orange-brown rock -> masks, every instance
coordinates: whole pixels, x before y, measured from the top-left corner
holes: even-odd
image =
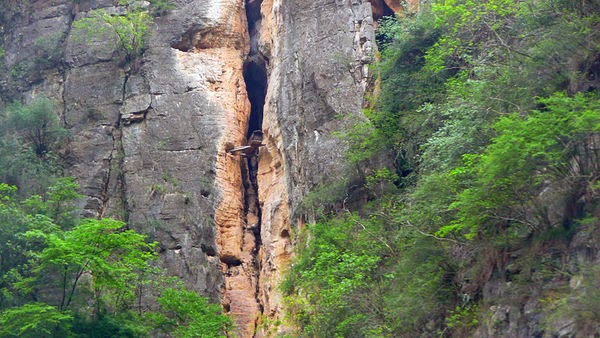
[[[369,0],[371,4],[372,11],[374,20],[376,21],[384,17],[392,14],[396,14],[401,16],[410,13],[415,13],[419,10],[420,6],[420,0]]]

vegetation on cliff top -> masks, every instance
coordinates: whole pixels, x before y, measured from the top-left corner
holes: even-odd
[[[507,334],[509,318],[496,310],[514,307],[510,316],[528,316],[530,335],[553,334],[560,330],[555,318],[571,323],[572,331],[584,335],[599,335],[596,313],[600,313],[600,295],[593,291],[599,276],[591,260],[576,256],[576,245],[595,231],[600,213],[598,206],[600,169],[598,140],[600,129],[600,4],[596,1],[579,1],[448,0],[431,2],[421,13],[401,19],[389,18],[379,24],[381,59],[376,68],[381,80],[381,91],[366,114],[369,119],[344,135],[353,145],[348,159],[360,167],[372,158],[389,157],[389,165],[367,175],[362,192],[369,201],[353,212],[345,208],[325,215],[299,233],[296,259],[282,287],[287,299],[289,317],[300,329],[300,336],[466,336],[478,330]],[[530,314],[513,313],[529,301]],[[307,200],[324,201],[312,194]],[[568,288],[574,279],[580,287]]]

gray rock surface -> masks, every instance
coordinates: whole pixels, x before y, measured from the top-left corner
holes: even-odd
[[[348,124],[364,118],[362,112],[365,91],[370,77],[368,65],[372,60],[375,41],[370,3],[355,0],[335,1],[337,0],[316,1],[288,1],[279,8],[283,24],[279,47],[274,58],[275,75],[272,79],[273,86],[270,91],[270,104],[277,113],[282,135],[289,179],[287,183],[294,209],[305,194],[317,185],[328,184],[351,173],[351,169],[346,167],[344,156],[345,144],[332,134],[337,131],[343,131]]]
[[[0,11],[0,25],[2,56],[0,81],[1,103],[44,95],[54,99],[59,116],[71,134],[65,153],[67,173],[77,179],[86,198],[82,203],[85,217],[116,217],[160,242],[160,263],[169,272],[182,278],[189,287],[215,299],[221,299],[227,269],[219,257],[219,251],[230,250],[233,258],[249,249],[242,229],[222,232],[228,236],[219,237],[218,210],[228,217],[241,217],[244,193],[237,160],[226,154],[225,146],[244,142],[250,111],[241,69],[250,45],[243,1],[236,0],[175,0],[176,8],[165,16],[155,18],[143,57],[125,63],[115,35],[108,32],[95,36],[84,36],[72,26],[74,21],[86,17],[93,9],[103,9],[110,13],[123,13],[125,8],[110,0],[71,1],[67,0],[25,2],[8,1]],[[290,216],[308,191],[319,185],[327,184],[349,172],[343,157],[344,143],[332,135],[347,125],[340,115],[362,118],[363,95],[369,79],[367,64],[373,60],[374,36],[370,5],[357,0],[293,1],[264,1],[262,5],[262,24],[257,24],[259,50],[267,60],[268,87],[265,128],[270,130],[272,147],[261,156],[261,167],[273,169],[273,180],[263,182],[269,187],[259,187],[260,203],[267,204],[263,217],[262,248],[258,248],[260,265],[276,272],[243,272],[265,279],[260,283],[256,280],[245,289],[255,304],[247,308],[256,309],[265,305],[269,315],[279,314],[280,307],[275,284],[291,252],[290,227],[297,226]],[[229,220],[231,224],[243,224],[242,218]]]

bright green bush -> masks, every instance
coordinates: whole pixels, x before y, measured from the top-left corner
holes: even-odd
[[[88,16],[74,22],[73,25],[77,39],[87,41],[91,37],[101,38],[107,35],[114,37],[117,43],[116,50],[120,52],[125,63],[129,63],[141,56],[146,47],[149,27],[153,21],[147,10],[139,8],[134,8],[129,10],[123,15],[110,14],[104,10],[100,9],[91,11]]]
[[[77,219],[80,210],[73,208],[80,195],[76,193],[77,186],[72,179],[62,179],[43,196],[33,196],[25,200],[18,200],[16,187],[0,183],[0,335],[10,337],[118,336],[143,337],[154,334],[171,334],[184,337],[198,336],[199,332],[208,337],[224,336],[230,325],[230,319],[221,313],[221,306],[208,303],[207,299],[182,288],[172,289],[173,282],[152,265],[156,258],[155,243],[148,243],[145,236],[127,228],[126,223],[111,219]],[[161,308],[155,313],[144,303],[160,291],[163,295],[156,299]]]

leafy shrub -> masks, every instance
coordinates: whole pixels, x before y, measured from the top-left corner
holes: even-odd
[[[88,16],[78,20],[73,23],[73,28],[78,39],[85,40],[91,37],[103,37],[108,33],[116,38],[117,44],[117,50],[122,54],[124,63],[130,63],[142,54],[146,46],[149,26],[153,21],[147,10],[139,8],[134,8],[121,15],[115,14],[110,14],[104,10],[100,9],[91,11]]]
[[[22,306],[8,309],[0,313],[0,334],[4,337],[54,337],[69,334],[70,323],[73,318],[71,314],[59,311],[57,308],[43,303],[29,303]]]
[[[55,149],[58,143],[63,140],[67,133],[65,129],[60,126],[58,119],[53,110],[53,103],[47,98],[42,97],[35,99],[30,105],[24,105],[20,103],[13,103],[7,107],[7,125],[4,130],[4,133],[14,132],[16,136],[20,139],[21,143],[30,146],[37,156],[42,157],[54,148]]]
[[[481,155],[464,155],[465,165],[452,170],[450,174],[471,183],[456,195],[456,200],[448,207],[458,213],[456,219],[449,224],[440,228],[439,235],[444,235],[451,231],[466,230],[469,237],[473,236],[482,225],[498,223],[519,224],[525,225],[535,230],[539,227],[545,228],[557,225],[544,223],[543,213],[540,219],[534,220],[527,216],[528,212],[520,208],[528,205],[528,201],[534,200],[548,179],[570,179],[596,168],[572,167],[572,160],[582,149],[590,149],[587,143],[600,129],[600,118],[597,113],[600,108],[600,101],[596,95],[587,95],[579,94],[571,98],[562,93],[558,93],[548,98],[538,100],[545,109],[534,111],[524,118],[517,114],[512,114],[501,119],[494,125],[498,134]]]
[[[30,104],[12,103],[0,115],[0,180],[19,186],[21,194],[41,194],[61,174],[62,166],[58,155],[68,135],[68,131],[61,126],[56,115],[53,110],[53,104],[49,99],[41,97],[34,100]]]
[[[594,1],[445,0],[428,2],[417,15],[399,20],[391,19],[380,22],[378,36],[382,58],[376,68],[380,82],[380,93],[365,112],[366,119],[338,136],[350,142],[348,160],[360,169],[391,155],[393,166],[366,177],[362,191],[371,191],[379,200],[357,210],[356,214],[327,219],[314,208],[318,222],[299,235],[295,262],[282,286],[287,298],[288,312],[304,336],[471,336],[483,309],[488,307],[483,289],[491,279],[532,283],[565,278],[553,269],[541,268],[534,272],[517,264],[509,270],[510,255],[534,243],[542,248],[553,247],[551,256],[573,257],[557,248],[576,236],[587,213],[593,221],[597,213],[600,167],[598,143],[600,100],[600,37],[597,33],[600,6]],[[579,297],[565,297],[555,309],[581,311],[576,322],[582,335],[597,335],[592,306],[581,298],[594,299],[592,282]],[[539,258],[532,255],[517,261],[532,262]],[[360,282],[352,278],[354,271],[363,277]],[[393,181],[395,190],[382,185]],[[347,262],[361,262],[361,268]]]

